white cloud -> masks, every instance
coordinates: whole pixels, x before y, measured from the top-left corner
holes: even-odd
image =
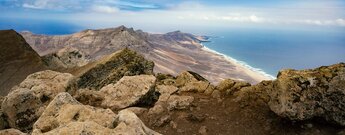
[[[345,19],[338,19],[337,18],[336,23],[341,26],[345,26]]]
[[[101,1],[98,1],[95,3],[99,2],[98,3],[114,5],[120,7],[134,8],[147,9],[154,9],[159,8],[159,6],[154,4],[141,2],[133,2],[122,0],[105,0]]]
[[[294,22],[302,24],[314,25],[325,26],[345,26],[345,20],[340,18],[339,19],[331,20],[309,20],[311,19],[307,20],[300,20],[294,21]]]
[[[167,8],[158,10],[150,10],[158,7],[153,4],[147,3],[126,2],[123,0],[108,0],[98,1],[84,0],[90,2],[80,3],[83,0],[23,0],[22,7],[37,9],[76,9],[76,7],[80,6],[80,10],[73,10],[67,18],[65,14],[60,18],[65,18],[83,20],[85,24],[93,23],[98,24],[102,24],[106,23],[111,24],[116,24],[120,19],[122,24],[134,24],[138,23],[137,20],[141,20],[140,24],[145,24],[149,25],[156,24],[162,24],[166,26],[174,25],[178,27],[182,25],[189,26],[226,26],[240,26],[253,25],[268,26],[270,27],[274,25],[280,27],[280,25],[287,26],[307,25],[322,26],[338,26],[345,27],[345,23],[344,14],[337,9],[331,8],[315,8],[309,5],[302,5],[297,8],[295,8],[288,6],[284,8],[271,8],[267,7],[263,8],[238,7],[234,7],[230,5],[218,6],[213,6],[201,4],[196,1],[190,1],[184,2],[178,5],[172,5]],[[124,8],[143,8],[146,10],[120,10],[119,8],[123,9]],[[112,15],[116,12],[116,16]]]
[[[94,11],[100,13],[106,13],[111,14],[112,13],[116,13],[120,11],[117,7],[106,6],[102,6],[98,5],[99,6],[94,6],[91,8],[93,12]]]
[[[265,19],[261,17],[259,17],[255,15],[244,15],[236,14],[238,15],[234,15],[222,16],[216,18],[219,20],[234,22],[245,22],[260,23],[265,21]]]
[[[35,1],[28,3],[23,3],[22,7],[23,6],[25,8],[39,9],[43,9],[47,7],[48,3],[50,0],[35,0]]]

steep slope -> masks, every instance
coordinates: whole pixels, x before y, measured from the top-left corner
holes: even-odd
[[[113,28],[96,30],[86,30],[74,34],[68,35],[55,36],[37,35],[27,32],[22,33],[24,37],[29,43],[40,55],[44,55],[56,52],[61,49],[67,46],[73,47],[90,56],[91,60],[98,60],[103,56],[108,55],[118,50],[125,48],[129,48],[136,51],[150,60],[154,61],[156,65],[154,71],[156,73],[165,73],[175,75],[183,71],[188,70],[199,73],[209,80],[214,83],[226,78],[230,78],[238,80],[245,80],[252,83],[257,83],[263,80],[272,79],[233,62],[228,60],[224,57],[206,50],[200,43],[206,41],[207,37],[197,36],[190,34],[177,31],[164,34],[152,34],[146,33],[140,30],[134,31],[133,28],[128,28],[121,26],[117,28]]]
[[[115,83],[119,80],[124,76],[131,76],[143,74],[153,74],[153,70],[154,64],[152,61],[145,60],[143,56],[137,54],[136,52],[129,49],[123,49],[112,54],[104,57],[98,60],[76,69],[70,72],[79,77],[79,79],[77,82],[76,87],[86,89],[84,88],[98,90],[103,87],[111,83]]]
[[[27,44],[24,38],[19,34],[13,30],[0,30],[0,51],[1,49],[0,56],[0,95],[6,95],[12,87],[25,79],[27,75],[40,70],[45,69],[45,67],[39,55],[31,48],[29,44]]]

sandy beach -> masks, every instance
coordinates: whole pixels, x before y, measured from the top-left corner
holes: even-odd
[[[230,57],[212,50],[202,45],[202,43],[196,42],[189,42],[185,41],[176,43],[173,43],[176,45],[171,45],[171,42],[164,41],[160,41],[154,45],[156,45],[154,50],[152,54],[147,57],[155,62],[155,72],[166,73],[176,75],[185,70],[190,70],[198,73],[203,76],[207,79],[214,84],[216,84],[225,79],[232,79],[244,81],[247,81],[253,84],[259,83],[264,80],[271,80],[276,78],[269,75],[264,72],[245,64]]]

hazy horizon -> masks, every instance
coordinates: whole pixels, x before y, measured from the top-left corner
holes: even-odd
[[[91,29],[115,27],[120,25],[124,25],[150,32],[165,32],[177,30],[198,34],[206,33],[208,29],[217,30],[217,29],[240,28],[279,29],[287,30],[292,29],[304,29],[308,30],[315,29],[327,31],[331,29],[336,30],[345,30],[345,1],[339,0],[326,1],[322,0],[292,0],[288,1],[280,0],[263,0],[259,2],[252,0],[236,1],[238,0],[217,0],[213,1],[199,0],[176,0],[172,1],[164,0],[132,0],[128,1],[120,0],[106,0],[102,1],[82,0],[2,0],[0,3],[0,29],[13,29],[21,31],[26,30],[41,34],[54,34],[56,28],[60,30],[56,34],[72,33],[84,29]],[[51,31],[45,30],[46,31],[39,30],[51,28]]]

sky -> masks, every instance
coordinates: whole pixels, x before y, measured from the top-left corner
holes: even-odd
[[[74,28],[100,28],[115,27],[120,25],[124,25],[153,32],[162,32],[171,31],[179,29],[186,29],[215,28],[219,29],[231,27],[247,27],[270,28],[287,28],[285,29],[298,28],[341,29],[345,28],[345,0],[0,0],[0,29],[7,29],[12,28],[22,30],[30,30],[34,31],[43,26],[50,27],[51,24],[64,26],[71,29]],[[56,27],[57,31],[61,27]]]

